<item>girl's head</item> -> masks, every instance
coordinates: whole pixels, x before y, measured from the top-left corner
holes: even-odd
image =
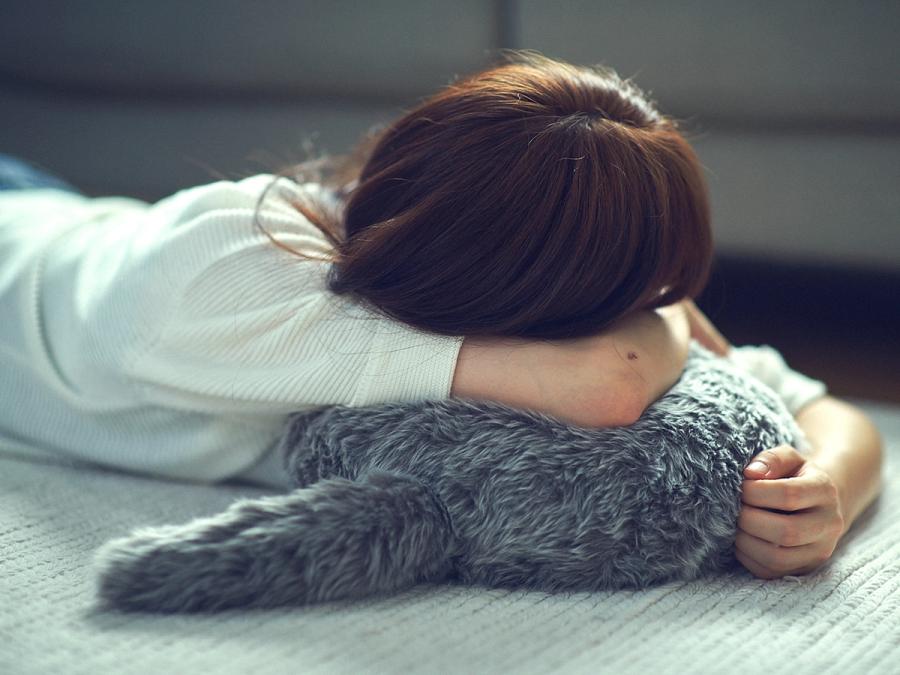
[[[483,335],[558,338],[595,334],[632,311],[666,305],[700,293],[707,279],[712,256],[709,206],[701,165],[673,120],[661,115],[639,90],[606,68],[574,66],[527,51],[506,52],[500,64],[453,82],[359,145],[355,156],[341,167],[337,184],[346,200],[335,213],[298,203],[298,208],[323,230],[335,248],[328,283],[332,292],[354,296],[391,317],[428,331],[450,335]]]

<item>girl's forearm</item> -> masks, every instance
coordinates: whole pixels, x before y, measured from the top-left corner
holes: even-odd
[[[565,340],[531,340],[519,338],[466,338],[461,347],[450,393],[455,396],[498,401],[512,406],[539,410],[576,424],[589,427],[627,426],[638,419],[647,407],[666,392],[681,377],[689,350],[690,328],[684,308],[671,307],[636,312],[620,319],[611,327],[597,335]]]
[[[807,436],[812,446],[811,460],[829,474],[837,485],[844,523],[844,534],[856,519],[874,500],[881,490],[881,469],[883,461],[883,441],[874,423],[858,408],[830,396],[824,396],[803,407],[795,416],[798,424]]]
[[[608,336],[591,340],[565,343],[514,338],[466,338],[461,348],[451,389],[451,396],[497,401],[514,407],[537,410],[581,426],[594,427],[618,426],[631,423],[643,409],[643,384],[619,358],[614,341]]]

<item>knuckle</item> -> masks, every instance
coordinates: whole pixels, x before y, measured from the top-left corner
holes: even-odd
[[[821,550],[816,554],[814,559],[817,566],[821,565],[827,562],[831,557],[833,551],[830,547],[825,549]]]
[[[782,527],[779,539],[779,543],[786,546],[795,546],[802,543],[802,531],[795,524],[787,523]]]
[[[766,564],[771,569],[777,571],[782,571],[788,569],[787,551],[783,548],[779,547],[770,552]]]
[[[787,444],[781,444],[773,450],[780,456],[788,459],[793,460],[799,457],[799,453],[794,446]]]
[[[830,523],[829,531],[828,533],[833,537],[836,543],[844,530],[845,521],[841,513],[837,512]]]
[[[796,510],[801,502],[802,492],[800,486],[790,483],[786,483],[783,488],[782,499],[783,505],[786,510]]]
[[[761,452],[757,457],[757,458],[762,460],[766,462],[770,467],[774,467],[778,462],[778,455],[775,449],[768,449]]]
[[[826,498],[830,504],[837,504],[839,495],[837,487],[834,482],[828,479],[825,485],[825,492]]]

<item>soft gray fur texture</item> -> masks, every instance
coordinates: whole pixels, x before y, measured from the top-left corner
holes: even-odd
[[[452,399],[357,408],[334,407],[296,414],[290,418],[279,450],[298,489],[282,495],[240,500],[223,513],[181,525],[142,529],[105,545],[98,554],[99,596],[105,606],[128,610],[180,612],[291,605],[393,592],[421,582],[454,581],[498,587],[534,588],[547,591],[637,588],[674,579],[688,579],[735,564],[733,553],[743,469],[754,454],[785,442],[806,451],[807,441],[774,391],[694,342],[681,380],[631,426],[605,429],[578,428],[548,416],[492,403]]]

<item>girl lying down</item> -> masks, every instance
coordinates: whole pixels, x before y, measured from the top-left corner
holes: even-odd
[[[766,579],[812,571],[829,559],[839,540],[879,491],[882,444],[872,422],[853,406],[826,395],[824,384],[792,371],[771,347],[732,347],[693,303],[707,281],[713,250],[708,199],[700,163],[674,120],[660,113],[642,92],[607,69],[576,66],[524,51],[506,53],[501,62],[450,84],[361,141],[351,156],[312,160],[279,175],[264,174],[189,188],[152,204],[124,197],[87,198],[63,182],[7,157],[0,173],[0,382],[2,447],[29,454],[64,455],[143,474],[205,482],[239,478],[285,487],[272,451],[289,413],[318,407],[465,397],[534,410],[586,427],[628,426],[680,379],[692,339],[758,377],[780,396],[814,446],[808,457],[785,445],[765,450],[746,468],[736,546],[738,560],[753,574]]]

